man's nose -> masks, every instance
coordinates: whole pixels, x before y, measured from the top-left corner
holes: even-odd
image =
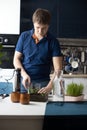
[[[43,32],[42,31],[42,29],[39,29],[39,33]]]

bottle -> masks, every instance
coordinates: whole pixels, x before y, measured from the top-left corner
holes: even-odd
[[[13,92],[11,94],[11,101],[16,103],[19,102],[20,102],[20,69],[15,69],[14,71],[13,84]]]
[[[84,68],[82,69],[84,69],[83,73],[86,74],[87,74],[87,65],[84,65]]]
[[[20,69],[15,69],[14,71],[13,84],[13,92],[20,91]]]
[[[63,76],[63,70],[58,70],[58,72],[56,72],[56,75],[54,83],[55,81],[54,85],[55,83],[54,94],[58,97],[64,97],[65,90],[64,92],[65,88],[65,84]]]
[[[84,63],[85,61],[85,51],[82,51],[81,54],[81,62]]]

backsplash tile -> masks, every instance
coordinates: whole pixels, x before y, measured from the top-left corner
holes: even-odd
[[[68,73],[81,74],[87,74],[87,39],[70,39],[60,38],[62,39],[58,39],[60,43],[62,51],[63,57],[63,67],[64,73]]]

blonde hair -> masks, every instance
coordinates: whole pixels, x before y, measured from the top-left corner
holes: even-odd
[[[34,13],[32,17],[32,19],[33,23],[38,22],[38,24],[44,24],[45,26],[45,24],[49,25],[50,24],[51,16],[50,12],[48,10],[44,9],[38,8]]]

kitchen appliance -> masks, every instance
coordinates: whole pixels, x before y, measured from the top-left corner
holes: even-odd
[[[15,48],[15,46],[17,42],[19,36],[17,35],[13,36],[9,35],[0,35],[0,45],[3,47],[0,49],[0,53],[3,53],[3,55],[4,56],[0,57],[1,64],[0,62],[0,68],[14,68],[13,63],[13,59]]]

